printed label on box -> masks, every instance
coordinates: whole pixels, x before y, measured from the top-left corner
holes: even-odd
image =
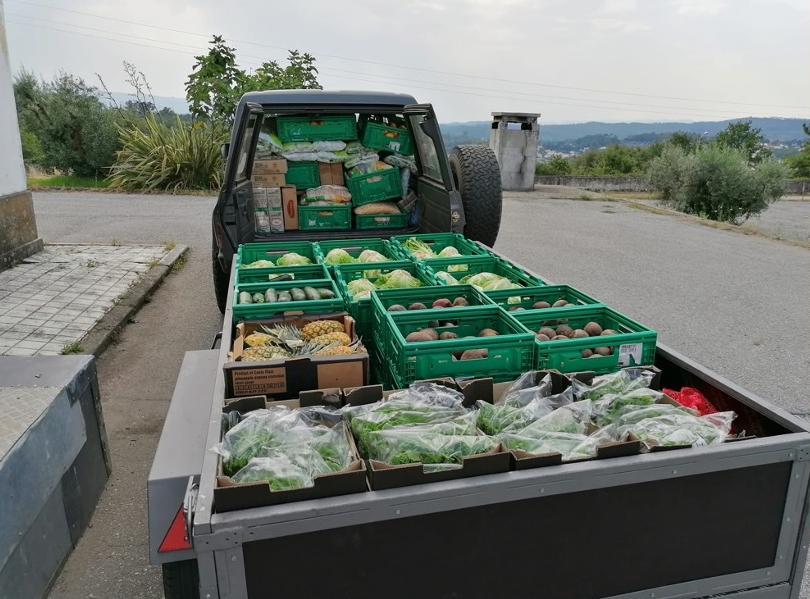
[[[642,349],[643,347],[641,343],[635,343],[631,344],[624,344],[619,346],[618,366],[622,367],[640,365],[642,360]]]
[[[276,368],[236,369],[231,370],[234,396],[263,395],[286,393],[287,389],[286,375],[286,371],[284,367]]]

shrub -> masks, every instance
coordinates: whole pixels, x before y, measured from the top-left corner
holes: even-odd
[[[162,189],[173,193],[189,189],[217,189],[221,185],[224,166],[219,147],[228,139],[228,130],[223,123],[182,123],[178,117],[172,125],[148,116],[141,127],[119,128],[122,147],[111,170],[111,185],[128,189]]]
[[[550,160],[536,164],[536,175],[541,176],[545,176],[566,175],[571,174],[571,166],[569,161],[560,156],[553,156]]]
[[[784,181],[787,171],[784,165],[770,158],[765,158],[755,167],[749,166],[747,154],[743,151],[719,145],[710,145],[696,148],[690,155],[678,147],[668,147],[651,163],[648,174],[650,183],[662,193],[663,201],[680,211],[705,217],[714,220],[739,224],[751,216],[757,215],[784,194]]]

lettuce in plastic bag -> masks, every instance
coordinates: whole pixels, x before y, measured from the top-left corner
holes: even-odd
[[[608,394],[604,395],[599,399],[593,402],[593,406],[594,422],[599,426],[603,426],[615,422],[621,410],[627,406],[643,406],[655,404],[663,398],[663,393],[658,392],[647,388],[640,388],[628,392],[616,394]]]
[[[336,248],[329,251],[325,257],[324,260],[326,264],[331,265],[351,263],[355,262],[355,259],[347,252],[341,248]]]
[[[483,435],[447,435],[433,431],[428,427],[415,427],[411,428],[394,428],[377,431],[370,433],[372,450],[369,455],[370,459],[377,460],[394,465],[419,463],[434,465],[438,464],[460,466],[466,457],[492,451],[497,445],[497,441],[491,437]]]
[[[617,423],[620,435],[632,434],[642,441],[647,447],[658,446],[685,445],[698,446],[719,444],[723,442],[728,435],[733,421],[736,417],[735,412],[719,412],[700,417],[687,409],[665,404],[656,404],[648,407],[626,406],[620,411]]]
[[[595,377],[590,385],[575,379],[572,382],[577,399],[586,399],[597,400],[607,394],[622,394],[638,389],[647,388],[652,381],[655,373],[646,370],[629,369],[631,370],[621,370],[615,373]]]

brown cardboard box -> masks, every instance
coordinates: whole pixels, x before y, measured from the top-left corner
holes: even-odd
[[[252,172],[253,175],[277,174],[283,174],[287,172],[287,161],[283,158],[273,158],[275,159],[258,160],[254,161]]]
[[[281,192],[283,211],[284,230],[299,230],[298,205],[295,186],[281,186]]]
[[[334,163],[330,165],[331,167],[331,177],[332,185],[345,186],[344,176],[343,163]]]
[[[336,320],[343,323],[347,334],[356,340],[354,319],[344,313],[336,313],[326,315],[308,315],[292,314],[260,321],[239,323],[236,327],[236,333],[232,350],[223,368],[225,376],[226,392],[229,397],[237,397],[264,394],[276,399],[285,399],[298,397],[300,393],[309,390],[336,387],[354,387],[367,385],[369,376],[369,354],[365,351],[349,355],[333,356],[311,356],[302,358],[271,360],[264,362],[239,362],[244,347],[243,338],[259,329],[261,325],[282,324],[301,327],[315,320]]]
[[[327,163],[319,162],[318,164],[320,180],[320,185],[332,185],[332,173],[331,164]]]
[[[251,178],[251,181],[254,186],[279,187],[286,184],[285,174],[273,173],[275,174],[262,174],[258,175],[254,174]]]
[[[224,474],[222,460],[219,460],[214,497],[215,510],[219,513],[237,510],[319,498],[343,495],[368,491],[365,464],[359,457],[350,431],[342,421],[337,420],[331,426],[340,426],[344,428],[353,458],[348,467],[341,471],[314,477],[314,486],[280,491],[271,491],[266,482],[248,483],[237,483]],[[331,405],[326,399],[336,392],[340,394],[340,389],[323,389],[303,394],[299,399],[273,402],[268,400],[263,396],[254,396],[231,400],[226,400],[225,413],[236,410],[243,414],[256,409],[268,408],[277,405],[284,405],[292,409],[320,405]]]

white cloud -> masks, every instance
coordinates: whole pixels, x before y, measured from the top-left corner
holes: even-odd
[[[602,14],[618,14],[631,12],[635,12],[637,8],[636,0],[605,0],[604,4],[598,12]]]
[[[636,19],[602,18],[597,19],[592,19],[591,23],[596,30],[617,31],[624,34],[628,34],[640,31],[650,30],[650,26],[640,20]]]
[[[722,11],[728,4],[727,0],[675,0],[675,5],[678,13],[687,16],[706,16],[716,14]]]

